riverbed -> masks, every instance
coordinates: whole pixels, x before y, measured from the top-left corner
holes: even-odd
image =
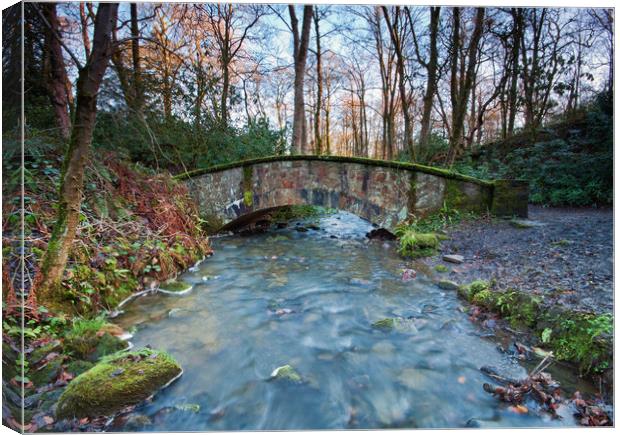
[[[402,280],[403,270],[411,267],[389,242],[367,240],[365,235],[373,226],[351,214],[341,212],[314,219],[314,224],[304,221],[250,237],[234,235],[212,239],[215,255],[179,277],[194,287],[185,295],[154,294],[134,299],[114,321],[134,334],[131,342],[138,347],[147,345],[170,352],[185,369],[182,377],[132,414],[118,420],[111,430],[181,431],[370,428],[436,428],[577,426],[571,414],[556,419],[532,406],[527,414],[518,413],[481,389],[488,380],[479,367],[492,366],[509,378],[524,378],[528,370],[514,356],[502,351],[486,330],[469,321],[465,306],[454,291],[442,290],[421,272],[412,280]],[[302,377],[300,383],[272,378],[273,371],[288,364]],[[386,318],[399,318],[398,327],[391,329],[374,328],[373,323]]]

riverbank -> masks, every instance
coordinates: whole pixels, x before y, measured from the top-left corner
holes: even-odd
[[[446,239],[440,244],[437,254],[418,261],[419,267],[431,271],[437,281],[451,282],[461,286],[480,280],[489,284],[487,292],[475,297],[465,289],[459,293],[473,303],[472,318],[491,321],[485,323],[495,329],[500,328],[500,319],[508,320],[506,328],[520,331],[519,339],[555,352],[558,360],[575,363],[583,375],[591,376],[600,389],[600,394],[611,400],[613,393],[613,210],[530,207],[529,220],[507,220],[491,218],[480,220],[464,220],[445,229]],[[462,256],[462,263],[456,264],[444,260],[446,255]]]
[[[545,305],[560,304],[575,310],[593,312],[599,314],[613,312],[613,209],[546,208],[538,206],[529,206],[529,220],[516,221],[497,219],[490,219],[483,222],[467,220],[447,229],[448,239],[441,244],[440,255],[428,260],[427,264],[432,267],[446,263],[442,261],[443,255],[454,254],[462,255],[465,261],[459,265],[452,265],[445,277],[464,283],[478,279],[493,280],[502,288],[517,288],[521,291],[544,297]]]
[[[70,431],[97,428],[97,423],[76,419],[59,425],[55,413],[57,400],[79,375],[92,368],[107,356],[127,347],[128,334],[107,322],[107,318],[125,299],[169,285],[169,281],[211,253],[208,237],[200,227],[200,220],[184,186],[176,182],[168,174],[159,174],[110,154],[101,162],[90,162],[86,169],[85,196],[79,228],[62,282],[63,296],[52,304],[37,297],[37,276],[39,264],[47,245],[55,217],[56,188],[60,175],[56,167],[62,156],[49,152],[29,159],[26,164],[26,178],[24,186],[28,194],[25,209],[24,248],[20,246],[21,241],[19,200],[21,193],[20,178],[4,179],[3,193],[7,199],[3,205],[3,423],[14,429],[32,432],[42,430]],[[20,162],[3,162],[5,169],[16,167]],[[25,404],[22,424],[22,384]],[[21,258],[25,260],[23,278],[21,274]],[[25,328],[21,328],[22,311],[25,318]],[[22,333],[25,341],[23,352],[21,346]],[[22,288],[25,302],[22,308]]]

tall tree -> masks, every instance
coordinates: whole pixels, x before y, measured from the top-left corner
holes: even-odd
[[[46,80],[49,96],[53,108],[57,126],[61,137],[66,140],[70,137],[71,125],[69,113],[69,97],[68,86],[69,80],[66,72],[62,50],[62,43],[60,31],[60,23],[57,16],[56,3],[43,3],[44,14],[48,26],[46,34],[46,45],[47,49],[46,54],[48,61],[48,72]]]
[[[314,119],[315,153],[319,155],[323,153],[321,138],[321,118],[322,106],[323,86],[321,46],[320,23],[320,19],[318,6],[314,6],[313,18],[314,24],[316,43],[316,50],[315,54],[316,58],[316,79],[317,83],[316,98],[316,105]]]
[[[433,107],[433,101],[437,88],[438,56],[437,42],[438,38],[441,7],[430,7],[429,42],[429,55],[426,61],[421,54],[421,53],[410,8],[405,7],[407,14],[414,43],[415,51],[418,62],[426,69],[426,85],[423,100],[423,109],[422,114],[419,145],[422,150],[428,146],[431,130],[431,118]]]
[[[465,35],[461,32],[462,18],[461,8],[453,7],[452,41],[450,49],[450,68],[451,72],[450,87],[452,117],[450,137],[450,147],[447,162],[451,165],[463,150],[464,140],[463,136],[464,124],[468,101],[474,84],[477,60],[478,46],[482,36],[485,12],[485,8],[477,8],[474,20],[474,26],[466,52],[463,52]]]
[[[84,65],[78,65],[77,94],[77,103],[75,113],[75,122],[72,128],[69,144],[64,157],[59,192],[56,221],[42,263],[38,291],[42,301],[57,301],[61,298],[60,283],[77,229],[81,209],[84,169],[89,156],[97,108],[97,97],[100,85],[112,54],[112,32],[117,22],[118,3],[100,3],[97,10],[91,52]]]
[[[303,11],[303,19],[301,33],[299,31],[299,21],[297,18],[294,5],[289,5],[288,9],[291,21],[291,26],[293,37],[293,52],[295,76],[294,83],[294,108],[293,125],[292,144],[291,153],[307,153],[306,123],[304,96],[304,87],[306,63],[311,25],[313,17],[313,7],[309,5],[304,6]]]
[[[252,7],[247,9],[250,13],[246,23],[242,23],[240,11],[241,6],[222,3],[200,6],[204,9],[209,24],[210,37],[214,38],[218,51],[218,55],[221,71],[222,90],[220,100],[220,119],[223,126],[229,125],[229,105],[232,70],[233,63],[239,54],[248,35],[249,30],[255,25],[263,14],[263,9],[259,7]]]
[[[401,105],[404,121],[404,127],[405,143],[412,161],[415,161],[415,151],[413,139],[412,118],[410,112],[410,103],[408,94],[405,83],[406,79],[404,45],[404,36],[403,38],[404,28],[402,14],[399,6],[394,7],[393,21],[390,17],[389,11],[386,6],[382,6],[383,13],[385,18],[394,49],[396,54],[398,78],[398,86],[400,95]]]

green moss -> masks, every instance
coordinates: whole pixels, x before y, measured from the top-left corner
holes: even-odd
[[[176,175],[174,178],[180,180],[191,178],[210,173],[218,172],[234,168],[241,167],[246,168],[256,164],[283,161],[319,161],[343,163],[357,163],[365,165],[407,170],[429,174],[451,179],[465,181],[484,186],[490,187],[494,186],[492,182],[460,174],[450,170],[412,163],[399,162],[357,157],[331,156],[303,155],[292,155],[288,156],[272,156],[235,162],[192,171]]]
[[[302,382],[302,378],[293,367],[288,364],[277,368],[271,373],[271,377],[275,379],[285,380],[290,381],[296,383]]]
[[[449,268],[446,266],[442,264],[437,264],[434,269],[438,272],[440,273],[444,273],[448,272]]]
[[[243,177],[244,203],[247,207],[251,207],[253,204],[252,182],[253,170],[252,166],[243,166]]]
[[[127,406],[135,405],[145,400],[180,374],[182,370],[176,361],[165,352],[145,348],[138,351],[130,352],[122,352],[106,357],[96,365],[73,380],[62,394],[58,402],[56,414],[59,419],[104,416],[110,416]]]
[[[65,351],[69,353],[76,358],[84,360],[89,359],[94,361],[105,355],[113,353],[126,348],[127,343],[119,338],[104,332],[106,328],[110,328],[114,329],[114,325],[107,323],[103,317],[97,317],[92,319],[78,318],[74,319],[70,330],[65,333],[63,346]]]
[[[547,341],[545,345],[553,351],[556,358],[560,360],[576,362],[583,373],[599,373],[612,367],[613,361],[613,348],[612,344],[613,318],[611,314],[598,315],[591,313],[578,313],[555,310],[551,310],[541,314],[537,328],[542,331],[546,331]]]
[[[485,281],[479,280],[460,287],[458,291],[462,297],[475,304],[497,313],[510,322],[513,327],[530,328],[536,337],[544,337],[543,345],[553,351],[555,358],[578,365],[583,374],[590,373],[600,373],[613,367],[613,316],[609,314],[598,315],[590,313],[576,312],[559,305],[543,307],[541,297],[516,290],[496,291],[490,290],[490,284]]]
[[[528,205],[529,185],[527,181],[521,180],[495,180],[494,182],[492,203],[491,208],[491,213],[497,216],[510,216],[527,217],[528,211]]]
[[[376,329],[386,330],[390,330],[394,328],[396,325],[396,319],[392,318],[384,318],[373,323],[371,326]]]
[[[102,296],[104,305],[110,308],[114,308],[121,302],[131,295],[139,286],[137,278],[133,276],[129,275],[125,279],[119,286],[110,288],[106,291],[102,292]]]
[[[42,367],[39,369],[31,371],[28,375],[29,378],[37,388],[38,387],[45,386],[54,382],[60,373],[61,371],[64,358],[63,356],[57,356],[57,357],[48,362]]]
[[[411,229],[407,229],[399,235],[399,253],[404,256],[408,257],[417,258],[429,256],[433,255],[438,247],[439,243],[437,236],[433,233],[418,233]]]
[[[251,191],[245,191],[244,194],[244,204],[249,207],[251,207],[253,204],[253,195]]]
[[[93,367],[94,365],[91,361],[78,360],[74,360],[67,364],[66,371],[74,375],[74,376],[78,376]]]

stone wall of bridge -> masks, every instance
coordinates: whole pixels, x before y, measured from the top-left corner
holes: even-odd
[[[485,212],[493,208],[494,183],[475,179],[439,169],[411,164],[352,158],[307,156],[290,156],[284,157],[260,159],[212,168],[179,176],[184,179],[203,219],[215,230],[274,208],[290,205],[314,205],[340,209],[350,212],[392,232],[398,223],[415,215],[420,217],[439,210],[445,204],[449,207],[467,211]],[[510,212],[512,205],[501,209]],[[513,182],[507,189],[513,192]],[[527,197],[525,197],[525,209],[527,214]],[[510,201],[516,200],[513,194]]]

